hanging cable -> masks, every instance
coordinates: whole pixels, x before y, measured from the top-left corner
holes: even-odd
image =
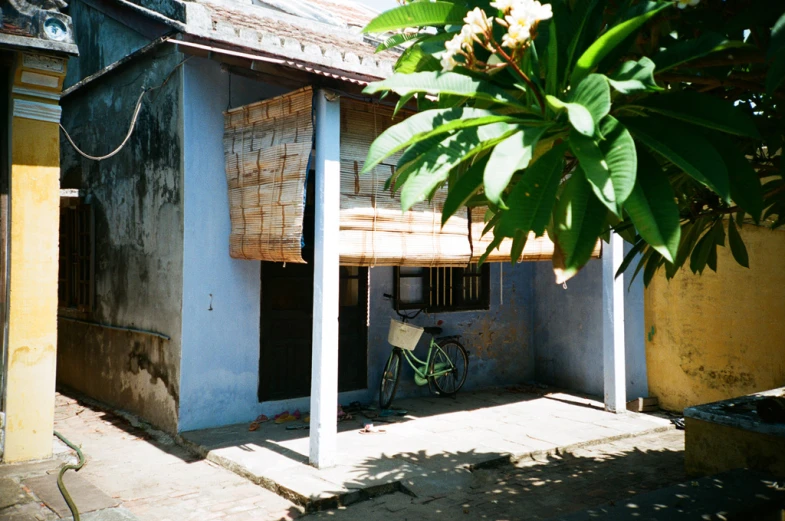
[[[77,153],[88,159],[96,161],[101,161],[112,157],[121,151],[130,139],[138,119],[144,97],[147,93],[161,88],[165,86],[175,71],[191,58],[191,55],[178,63],[167,76],[161,84],[155,87],[149,88],[142,87],[142,91],[137,100],[129,128],[127,133],[124,139],[118,147],[110,153],[103,156],[93,156],[84,152],[78,147],[62,124],[58,125],[63,132],[68,141]]]

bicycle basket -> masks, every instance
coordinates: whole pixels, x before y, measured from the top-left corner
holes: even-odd
[[[421,327],[414,326],[392,319],[391,320],[388,336],[388,341],[391,345],[408,350],[414,350],[418,342],[424,331]]]

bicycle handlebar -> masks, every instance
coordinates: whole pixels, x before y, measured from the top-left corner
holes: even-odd
[[[420,308],[417,312],[413,314],[409,314],[403,313],[397,309],[395,309],[396,314],[404,321],[413,319],[417,317],[421,313],[424,311],[424,308]],[[391,300],[394,298],[391,294],[384,293],[383,296],[386,299]]]

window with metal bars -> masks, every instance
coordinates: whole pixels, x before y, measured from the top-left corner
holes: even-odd
[[[72,309],[84,312],[92,312],[94,299],[94,222],[92,206],[74,198],[61,199],[60,218],[59,278],[58,299],[59,308]]]
[[[486,263],[480,268],[476,263],[464,268],[450,267],[422,268],[418,267],[395,267],[395,302],[398,310],[415,309],[424,309],[429,312],[441,312],[489,309],[490,299],[490,265]]]

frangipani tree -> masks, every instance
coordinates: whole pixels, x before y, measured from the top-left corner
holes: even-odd
[[[364,31],[390,35],[378,50],[404,46],[392,77],[367,86],[365,93],[397,93],[399,107],[416,102],[419,112],[381,134],[371,146],[364,168],[366,172],[390,155],[404,151],[390,182],[400,193],[404,211],[447,183],[448,195],[443,212],[444,222],[464,205],[486,209],[487,228],[495,235],[491,250],[505,238],[513,238],[512,258],[518,258],[531,231],[538,236],[547,232],[557,247],[553,265],[559,282],[570,278],[586,264],[597,241],[612,229],[634,245],[620,271],[640,254],[635,274],[642,270],[647,284],[662,265],[669,279],[687,262],[694,273],[717,268],[717,247],[728,244],[737,262],[748,267],[748,255],[737,228],[747,219],[777,227],[785,223],[785,162],[779,160],[785,132],[782,84],[785,76],[785,1],[717,0],[640,1],[554,0],[548,5],[534,0],[410,1],[375,18]]]

